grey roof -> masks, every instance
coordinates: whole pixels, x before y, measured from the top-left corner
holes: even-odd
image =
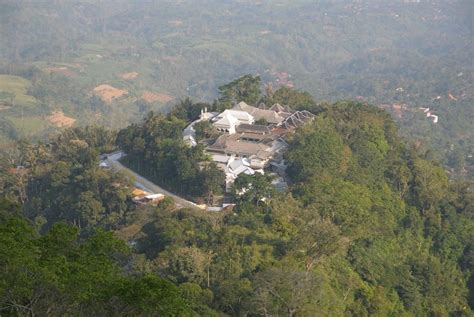
[[[298,111],[294,113],[283,121],[281,125],[283,127],[287,129],[296,128],[303,125],[308,122],[314,119],[315,115],[308,111],[304,110],[302,111]]]
[[[285,105],[283,106],[278,103],[277,103],[273,105],[269,108],[269,109],[274,111],[278,113],[283,112],[290,113],[290,114],[294,112],[289,106]]]
[[[271,131],[267,126],[261,125],[244,124],[240,124],[236,129],[237,132],[241,133],[248,132],[260,134],[267,134],[271,132]]]
[[[219,137],[214,144],[210,145],[207,149],[209,151],[215,151],[225,153],[235,154],[249,156],[255,155],[260,158],[265,159],[269,158],[272,154],[270,147],[264,144],[242,141],[239,139],[240,135],[228,135],[226,134]]]
[[[244,111],[252,115],[256,121],[263,119],[269,123],[276,124],[282,122],[285,118],[281,116],[276,112],[272,110],[258,109],[260,108],[254,107],[249,105],[244,102],[240,102],[231,109],[236,110]]]

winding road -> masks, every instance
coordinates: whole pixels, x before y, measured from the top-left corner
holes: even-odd
[[[202,209],[196,204],[172,193],[166,190],[147,179],[120,163],[120,159],[126,155],[122,151],[107,154],[107,162],[110,166],[116,170],[120,171],[125,172],[125,174],[133,177],[135,182],[135,186],[150,193],[155,194],[160,193],[173,198],[177,206],[178,207],[183,208],[183,207],[195,209]]]

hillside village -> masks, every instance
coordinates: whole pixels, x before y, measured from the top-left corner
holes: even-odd
[[[290,107],[275,104],[268,108],[263,102],[257,107],[251,106],[242,101],[233,107],[220,113],[207,111],[207,108],[202,109],[200,117],[186,127],[183,131],[183,140],[190,146],[197,146],[195,126],[198,122],[208,121],[220,135],[213,139],[205,139],[200,142],[206,146],[206,151],[212,159],[226,174],[226,190],[229,191],[236,178],[243,173],[249,175],[257,173],[264,174],[264,169],[269,168],[278,175],[274,183],[277,188],[286,188],[285,173],[286,166],[284,162],[283,155],[288,146],[285,136],[292,132],[297,128],[309,122],[315,117],[310,111],[294,111]]]

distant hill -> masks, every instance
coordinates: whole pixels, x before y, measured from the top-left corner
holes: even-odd
[[[25,110],[23,114],[35,118],[50,116],[53,111],[62,111],[79,125],[95,123],[119,128],[137,120],[150,110],[168,109],[174,100],[188,96],[208,102],[215,97],[219,86],[244,74],[260,74],[265,83],[278,87],[284,85],[308,91],[318,100],[357,99],[375,104],[406,105],[408,111],[394,114],[402,126],[403,134],[436,150],[439,159],[449,162],[454,150],[460,148],[465,158],[472,153],[473,92],[472,69],[473,48],[470,2],[465,0],[433,1],[325,1],[321,2],[280,0],[276,2],[248,1],[170,1],[136,2],[124,1],[39,2],[33,1],[20,3],[11,0],[0,3],[1,26],[0,47],[1,74],[21,76],[33,82],[29,93],[38,100],[42,107]],[[105,103],[93,94],[94,87],[108,85],[129,93]],[[39,137],[52,131],[49,126],[36,131],[19,126],[12,120],[19,136]],[[420,107],[430,107],[439,117],[439,124],[432,125],[416,110]],[[2,109],[6,117],[20,117],[22,112]],[[36,66],[37,72],[25,72],[24,67]],[[452,166],[462,174],[464,166]]]

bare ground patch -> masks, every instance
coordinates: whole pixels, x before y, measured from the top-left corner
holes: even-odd
[[[161,93],[156,93],[147,91],[143,93],[142,98],[146,101],[152,103],[150,102],[155,102],[157,101],[162,103],[166,103],[174,99],[174,97],[167,94]]]
[[[72,77],[76,76],[76,73],[72,71],[67,67],[50,67],[48,68],[47,68],[42,69],[46,72],[52,73],[59,74],[63,75],[67,77]]]
[[[120,75],[121,78],[127,80],[129,80],[137,78],[139,74],[138,72],[128,72],[130,73],[125,73]]]
[[[50,123],[59,127],[69,127],[73,126],[76,120],[76,119],[67,116],[61,111],[56,111],[51,113],[51,115],[47,117],[47,119]]]
[[[173,26],[175,27],[179,27],[183,25],[183,21],[181,20],[170,20],[172,21],[168,21],[168,24]]]
[[[6,104],[4,104],[0,102],[0,111],[11,109],[12,107]]]
[[[128,91],[121,89],[119,89],[107,84],[103,84],[94,88],[94,93],[100,97],[103,101],[107,103],[111,103],[113,99],[118,98],[124,95],[128,94]]]

